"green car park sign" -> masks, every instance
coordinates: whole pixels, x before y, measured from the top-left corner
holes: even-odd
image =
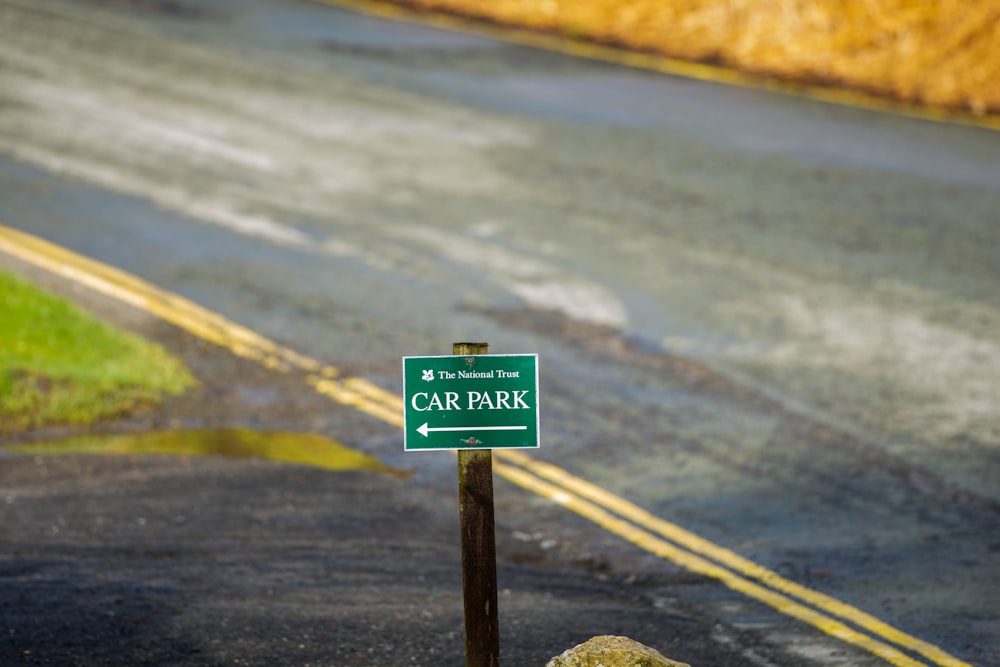
[[[521,355],[492,355],[403,357],[405,413],[404,451],[459,449],[538,448],[539,441],[537,354]]]

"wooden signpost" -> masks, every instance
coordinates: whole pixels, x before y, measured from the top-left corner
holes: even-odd
[[[499,667],[499,635],[492,463],[492,448],[538,448],[538,400],[537,355],[488,355],[488,343],[454,343],[451,357],[404,357],[404,447],[405,451],[457,449],[467,667]]]

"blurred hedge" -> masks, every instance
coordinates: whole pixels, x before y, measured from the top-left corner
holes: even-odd
[[[861,90],[899,101],[980,114],[1000,112],[1000,0],[714,0],[392,0],[397,4],[425,10],[441,11],[679,58],[718,64],[751,73],[797,81]]]

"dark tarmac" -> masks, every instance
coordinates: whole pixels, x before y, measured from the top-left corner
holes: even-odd
[[[14,454],[9,447],[60,441],[75,430],[58,428],[11,438],[0,451],[0,653],[1,665],[464,665],[464,639],[457,494],[418,481],[404,471],[330,470],[259,460],[210,456]],[[677,570],[637,577],[591,555],[586,546],[562,540],[558,548],[521,530],[516,514],[532,504],[536,516],[558,511],[566,529],[587,532],[587,523],[542,501],[515,494],[500,480],[497,504],[498,575],[502,657],[505,665],[536,665],[597,634],[623,634],[694,665],[752,665],[740,636],[682,601],[649,596],[649,591],[675,586],[721,591],[719,584]],[[6,259],[5,264],[70,297],[115,323],[158,340],[192,367],[201,382],[199,389],[155,409],[94,430],[110,436],[154,430],[217,429],[249,424],[261,429],[357,432],[364,421],[370,434],[386,427],[314,393],[298,377],[261,368],[148,316]],[[767,646],[749,653],[765,656]]]
[[[391,476],[367,472],[335,473],[255,461],[101,457],[20,458],[4,462],[5,534],[0,570],[3,643],[0,653],[2,664],[97,665],[155,665],[290,664],[306,665],[463,664],[464,640],[456,523],[446,521],[452,503]],[[512,665],[534,665],[593,635],[608,632],[642,634],[671,651],[697,652],[679,639],[692,634],[692,622],[653,611],[618,581],[564,570],[555,578],[549,570],[507,562],[499,567],[505,659]]]
[[[71,455],[61,456],[3,455],[0,483],[4,531],[0,543],[0,664],[87,665],[293,665],[462,665],[464,648],[457,500],[400,476],[366,470],[337,472],[257,460],[153,456]],[[544,549],[501,522],[498,571],[503,658],[509,665],[540,665],[561,651],[598,634],[627,634],[695,664],[749,664],[709,641],[712,629],[690,609],[682,614],[655,608],[626,577],[547,559]],[[171,412],[173,419],[202,419]],[[678,582],[692,578],[678,572]]]

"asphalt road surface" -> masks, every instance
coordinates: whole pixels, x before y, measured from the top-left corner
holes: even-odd
[[[538,352],[541,366],[542,447],[533,454],[793,580],[845,602],[974,665],[1000,665],[1000,206],[1000,134],[668,77],[296,1],[76,2],[2,0],[0,9],[0,221],[140,276],[266,336],[397,394],[401,392],[400,356],[449,353],[452,341],[489,340],[492,352]],[[638,594],[653,608],[691,607],[718,625],[755,638],[746,664],[887,664],[881,659],[723,587],[677,582],[678,567],[509,484],[497,492],[510,533],[591,573],[647,583]],[[455,460],[448,454],[403,454],[399,429],[316,407],[279,428],[318,430],[414,475],[410,483],[421,492],[450,493]],[[733,635],[719,629],[715,644],[731,647]],[[260,426],[239,410],[232,418]]]

